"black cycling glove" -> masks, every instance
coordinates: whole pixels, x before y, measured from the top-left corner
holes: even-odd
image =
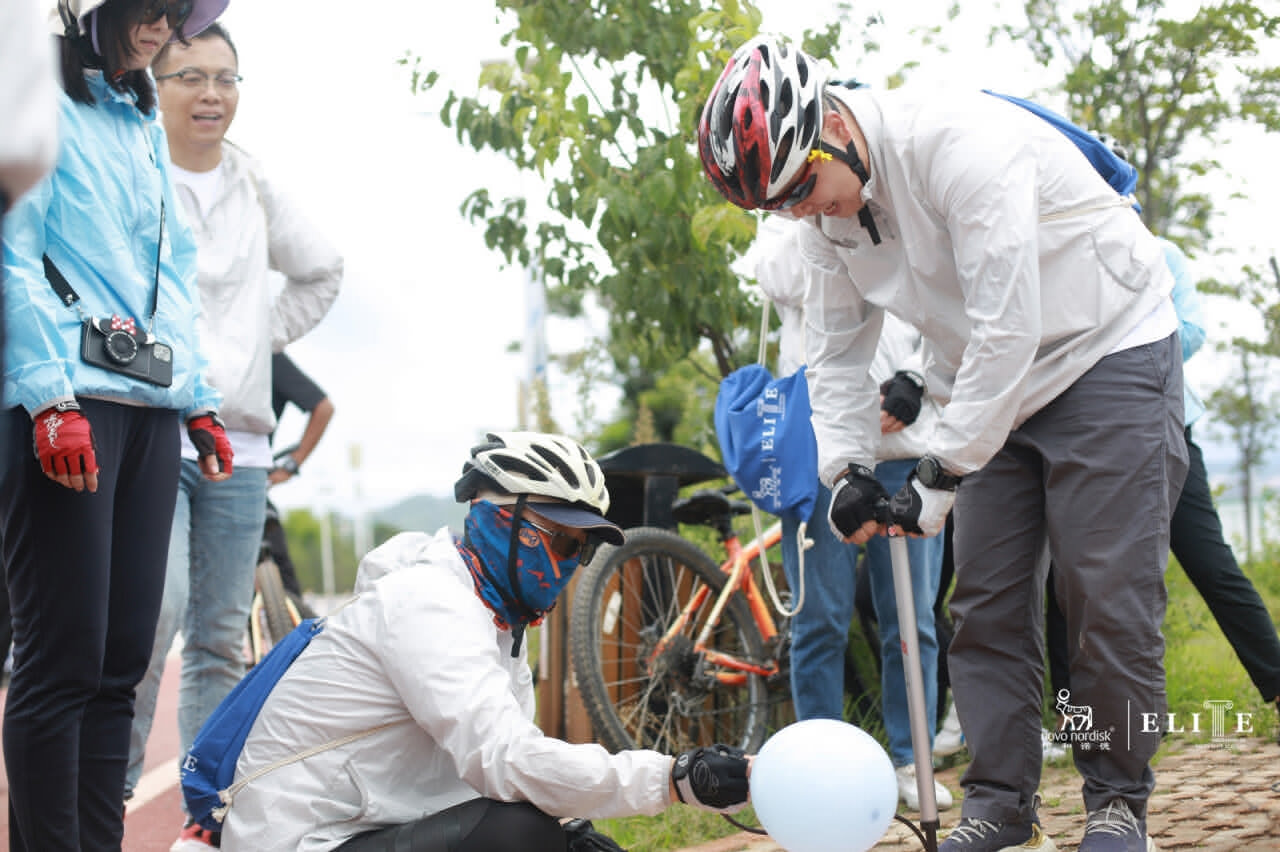
[[[923,384],[915,374],[905,371],[898,371],[893,377],[880,385],[880,392],[883,397],[881,409],[906,425],[911,425],[918,417],[922,406]]]
[[[831,529],[843,540],[854,534],[868,521],[887,522],[889,496],[881,484],[868,468],[858,465],[850,465],[846,472],[836,483],[829,508],[828,518]]]
[[[567,836],[567,852],[627,852],[608,836],[597,831],[589,820],[578,818],[564,823],[563,828]]]
[[[701,809],[719,813],[734,813],[745,807],[749,797],[748,772],[749,763],[743,750],[722,744],[717,744],[710,747],[701,747],[681,753],[676,759],[671,772],[672,781],[681,802]]]

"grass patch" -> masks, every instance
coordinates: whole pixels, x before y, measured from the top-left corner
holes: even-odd
[[[697,845],[734,834],[741,831],[719,815],[677,805],[654,817],[639,817],[593,820],[595,827],[611,837],[629,852],[666,852]],[[760,825],[753,811],[749,808],[733,817],[740,823],[750,826]]]

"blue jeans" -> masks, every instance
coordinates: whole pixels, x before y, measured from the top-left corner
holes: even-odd
[[[146,741],[150,733],[165,660],[179,627],[184,637],[178,717],[182,756],[186,753],[201,725],[245,674],[245,632],[253,595],[255,569],[263,534],[267,484],[267,469],[235,467],[231,478],[218,484],[204,479],[195,461],[183,459],[178,496],[170,539],[164,595],[149,667],[137,690],[125,790],[126,799],[131,796],[142,773]]]
[[[792,625],[791,680],[796,719],[842,718],[844,658],[849,626],[855,612],[857,546],[841,542],[832,532],[826,517],[832,492],[822,487],[806,533],[815,543],[805,554],[805,603]],[[901,644],[888,541],[878,536],[867,543],[867,562],[881,645],[882,673],[882,709],[891,759],[896,767],[914,762]],[[908,538],[908,545],[930,744],[936,727],[937,673],[938,649],[933,608],[938,589],[943,545],[941,535],[930,538]],[[891,496],[902,486],[916,463],[913,459],[887,461],[876,466],[876,476]],[[793,592],[798,590],[797,552],[794,542],[798,522],[784,519],[783,567]]]

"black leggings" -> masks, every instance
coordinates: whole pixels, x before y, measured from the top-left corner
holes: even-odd
[[[32,450],[32,420],[21,407],[0,413],[8,431],[0,451],[0,518],[14,639],[14,666],[3,723],[4,753],[9,785],[10,852],[93,852],[120,849],[123,832],[122,803],[135,688],[147,668],[163,591],[169,536],[176,499],[181,435],[176,411],[81,399],[82,410],[92,427],[100,469],[98,492],[76,492],[44,476]]]
[[[338,848],[339,852],[566,852],[567,837],[559,821],[526,802],[509,803],[477,797],[415,822],[369,832],[352,838]]]

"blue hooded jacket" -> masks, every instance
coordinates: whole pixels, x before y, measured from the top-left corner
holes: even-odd
[[[205,363],[195,328],[199,309],[195,242],[170,182],[168,146],[154,112],[145,116],[136,107],[132,94],[113,91],[97,70],[85,73],[95,103],[89,106],[60,95],[58,159],[54,171],[25,195],[4,218],[5,353],[4,406],[22,405],[31,414],[78,395],[114,399],[180,411],[184,419],[198,411],[217,408],[222,398],[204,379]],[[90,365],[80,358],[81,315],[75,307],[64,306],[45,277],[42,258],[46,253],[80,296],[79,310],[94,317],[134,317],[139,329],[149,328],[151,295],[156,285],[162,197],[164,218],[154,336],[174,349],[172,386],[162,387]]]

